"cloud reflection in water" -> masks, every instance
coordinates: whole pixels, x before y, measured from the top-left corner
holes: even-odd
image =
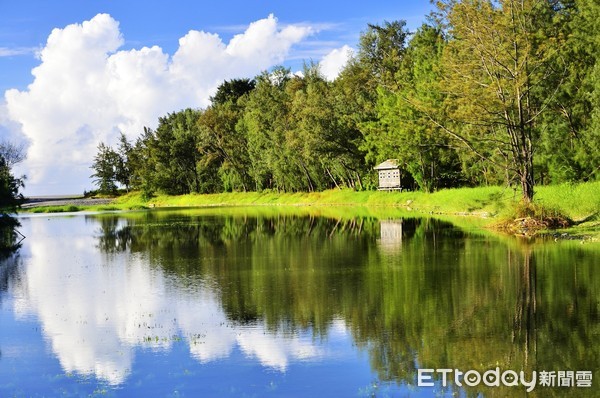
[[[292,360],[315,359],[322,355],[321,350],[310,337],[268,329],[263,321],[242,325],[230,322],[218,301],[218,292],[208,283],[198,283],[186,289],[171,281],[161,268],[151,266],[150,261],[142,255],[125,252],[109,254],[99,252],[96,246],[97,242],[84,221],[63,223],[60,218],[45,220],[32,218],[27,223],[35,239],[28,241],[29,253],[25,254],[21,280],[15,287],[15,311],[18,316],[37,316],[45,337],[65,372],[97,377],[114,385],[124,382],[130,372],[137,347],[168,351],[174,342],[182,339],[187,342],[192,356],[202,363],[225,358],[237,347],[249,358],[255,358],[264,366],[284,372]]]

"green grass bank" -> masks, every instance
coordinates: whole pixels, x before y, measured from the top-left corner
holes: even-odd
[[[214,194],[191,194],[178,196],[158,195],[146,200],[137,191],[117,198],[110,205],[94,206],[52,206],[31,208],[30,212],[59,212],[85,210],[99,211],[108,210],[126,210],[159,207],[247,206],[355,206],[378,207],[398,207],[411,211],[427,214],[458,216],[474,216],[489,220],[489,224],[519,216],[520,192],[507,187],[478,187],[472,188],[444,189],[431,194],[420,192],[355,191],[348,189],[308,193],[246,192],[238,192]],[[574,233],[600,234],[600,182],[538,186],[534,200],[538,214],[549,215],[559,214],[572,220],[576,224],[568,230]]]
[[[246,192],[213,194],[193,194],[178,196],[159,195],[146,201],[136,192],[118,198],[113,204],[121,208],[154,207],[223,206],[258,205],[308,205],[331,206],[347,205],[358,206],[398,206],[420,212],[455,215],[470,215],[488,217],[496,217],[511,216],[518,205],[521,197],[520,192],[505,187],[479,187],[473,188],[444,189],[430,194],[418,191],[408,192],[367,191],[357,192],[349,189],[307,193]],[[553,186],[541,186],[536,189],[535,202],[547,211],[560,213],[576,221],[580,221],[600,212],[600,182],[576,184],[564,184]]]

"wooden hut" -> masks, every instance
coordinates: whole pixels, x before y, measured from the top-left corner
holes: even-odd
[[[401,179],[401,174],[397,159],[389,159],[373,168],[377,170],[379,175],[379,183],[378,190],[402,190]]]

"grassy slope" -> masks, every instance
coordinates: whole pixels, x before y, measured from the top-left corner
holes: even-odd
[[[117,199],[115,205],[125,207],[153,206],[162,207],[166,206],[177,207],[227,205],[352,205],[375,206],[400,206],[427,213],[487,215],[492,216],[508,215],[520,200],[520,193],[510,189],[499,187],[478,187],[441,190],[431,194],[420,192],[394,192],[372,191],[357,192],[347,189],[308,193],[259,193],[255,192],[211,194],[202,195],[194,194],[175,196],[159,195],[145,202],[137,192]],[[538,187],[535,200],[549,210],[555,210],[575,220],[580,220],[600,211],[600,182],[580,184],[565,184],[554,186]]]
[[[175,196],[159,195],[146,202],[142,201],[140,196],[135,193],[119,198],[115,203],[120,206],[137,206],[141,205],[161,207],[169,206],[174,207],[228,205],[322,205],[330,206],[341,205],[376,206],[401,206],[425,212],[458,213],[481,213],[485,212],[497,214],[500,208],[506,205],[497,202],[508,202],[512,201],[513,194],[498,187],[444,190],[431,194],[419,192],[385,192],[369,191],[357,192],[347,189],[308,193],[229,193],[200,195],[194,194]]]

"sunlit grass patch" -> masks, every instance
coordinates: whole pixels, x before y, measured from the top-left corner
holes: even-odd
[[[537,192],[534,199],[547,209],[554,209],[570,217],[576,221],[580,221],[600,212],[600,181],[595,182],[581,183],[577,184],[569,183],[551,186],[541,186],[537,188]]]

